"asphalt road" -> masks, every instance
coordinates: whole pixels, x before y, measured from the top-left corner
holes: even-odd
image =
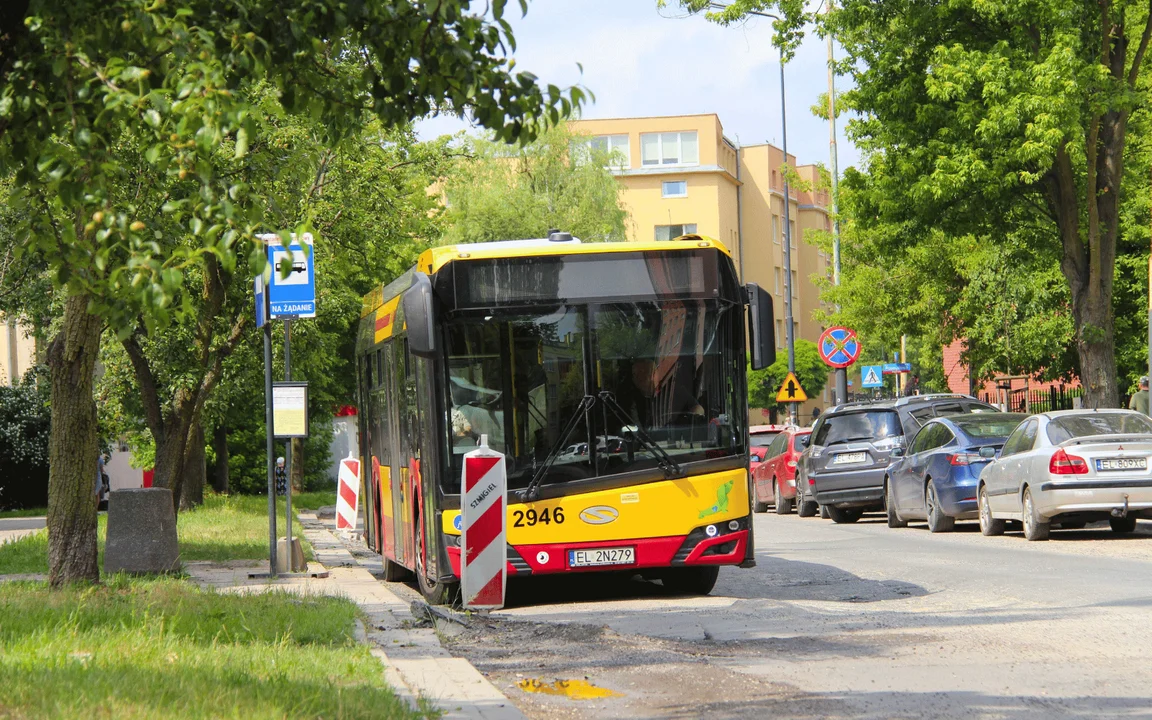
[[[468,658],[531,717],[630,717],[656,718],[723,717],[830,718],[1152,718],[1152,525],[1141,520],[1136,534],[1125,538],[1097,525],[1081,531],[1054,531],[1051,542],[1027,543],[1017,531],[998,538],[981,537],[975,524],[960,524],[954,533],[931,535],[923,525],[892,531],[877,514],[852,525],[770,514],[756,516],[757,568],[724,568],[710,597],[673,596],[657,584],[619,577],[585,576],[511,583],[509,608],[466,624],[439,623],[451,651]],[[577,700],[522,689],[577,678],[619,694],[608,698]]]

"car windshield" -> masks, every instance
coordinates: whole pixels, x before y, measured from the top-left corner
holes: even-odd
[[[534,313],[470,314],[452,319],[447,326],[448,357],[446,382],[451,417],[448,492],[458,489],[463,455],[476,447],[480,435],[487,435],[490,446],[506,455],[509,488],[522,489],[555,456],[540,481],[544,485],[664,467],[660,450],[678,463],[744,455],[744,428],[738,401],[744,362],[738,343],[744,330],[742,308],[725,302],[665,300],[628,303],[560,305]]]
[[[827,417],[817,432],[817,436],[813,441],[814,445],[823,446],[856,441],[875,440],[903,436],[897,413],[891,410],[868,410],[870,411],[852,412]]]
[[[1016,413],[987,413],[976,411],[970,415],[959,417],[954,416],[949,419],[971,438],[980,440],[1007,437],[1027,415]]]
[[[1060,416],[1052,419],[1047,428],[1048,437],[1052,443],[1057,444],[1076,438],[1097,435],[1124,434],[1152,434],[1152,423],[1147,416],[1136,413],[1094,413]]]
[[[768,447],[779,433],[777,432],[756,432],[750,434],[750,444],[754,446],[763,447]]]

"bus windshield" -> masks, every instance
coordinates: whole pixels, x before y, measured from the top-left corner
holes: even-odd
[[[661,478],[661,454],[680,464],[706,459],[743,456],[744,418],[738,408],[744,362],[741,351],[742,307],[725,301],[692,299],[558,305],[483,314],[462,314],[449,320],[446,329],[450,459],[445,490],[458,493],[463,454],[475,448],[484,434],[490,446],[506,455],[510,489],[525,488],[552,455],[552,463],[542,480],[543,486],[639,471],[653,471],[653,479]]]

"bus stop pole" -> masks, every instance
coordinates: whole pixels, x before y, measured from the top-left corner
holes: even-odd
[[[274,577],[277,575],[277,545],[275,485],[274,449],[274,423],[272,399],[273,395],[272,362],[272,324],[270,314],[269,292],[264,292],[265,304],[264,341],[264,349],[266,412],[266,449],[270,551],[270,561],[269,574]]]
[[[293,456],[292,452],[293,440],[289,438],[286,442],[285,458],[286,484],[286,523],[287,547],[289,554],[289,572],[295,572],[294,562],[293,531],[292,506],[292,480]],[[286,318],[284,322],[284,351],[285,381],[291,381],[291,361],[290,354],[291,318]]]

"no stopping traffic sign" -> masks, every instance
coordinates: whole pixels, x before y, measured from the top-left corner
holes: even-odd
[[[818,343],[818,348],[821,358],[826,365],[835,368],[846,368],[857,360],[861,351],[861,347],[854,330],[840,326],[827,328],[821,336]]]

